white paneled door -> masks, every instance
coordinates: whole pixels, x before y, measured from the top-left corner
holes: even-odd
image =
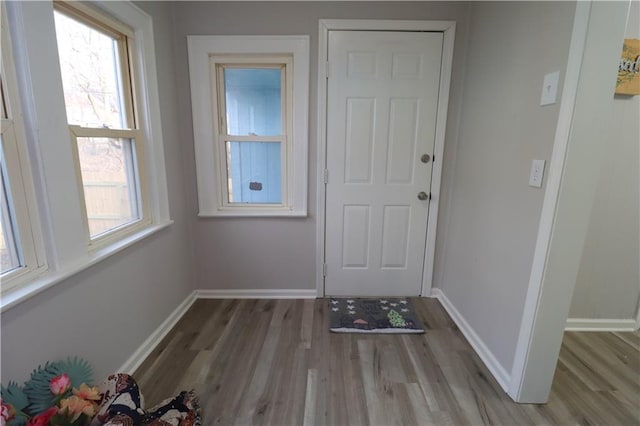
[[[325,294],[351,296],[407,296],[420,294],[424,259],[427,224],[443,41],[441,32],[334,31],[330,31],[328,57],[327,132],[326,238],[325,255],[326,263]]]

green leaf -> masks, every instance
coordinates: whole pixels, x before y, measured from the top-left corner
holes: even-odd
[[[33,416],[41,413],[56,403],[58,399],[50,392],[50,383],[51,379],[64,373],[68,375],[72,386],[65,396],[71,393],[71,388],[78,387],[83,383],[90,385],[92,384],[92,369],[88,362],[77,357],[71,358],[70,357],[65,360],[54,362],[48,362],[43,366],[39,366],[31,372],[31,376],[22,389],[14,382],[10,382],[8,386],[1,389],[3,401],[10,403],[19,411],[23,411],[29,415]]]
[[[32,415],[37,415],[53,405],[55,401],[55,397],[51,394],[50,387],[50,382],[53,377],[61,374],[54,363],[47,362],[44,367],[40,366],[34,369],[29,380],[25,382],[24,391],[29,401],[29,405],[27,412]]]
[[[0,387],[0,394],[3,402],[6,403],[11,404],[16,411],[22,411],[28,406],[29,402],[27,396],[17,382],[13,381],[9,381],[8,385]]]
[[[90,364],[86,361],[76,356],[72,360],[69,356],[66,360],[55,363],[60,372],[59,374],[66,373],[70,379],[72,388],[78,388],[83,383],[89,385],[93,385],[93,372]]]
[[[26,426],[28,422],[28,419],[25,414],[24,416],[19,416],[17,412],[16,417],[15,417],[11,420],[8,422],[8,426]]]
[[[81,426],[89,424],[91,420],[91,418],[84,414],[81,414],[75,421],[70,424],[73,426]]]
[[[70,419],[70,415],[68,413],[68,408],[63,411],[58,413],[51,417],[50,422],[51,425],[60,426],[70,426],[73,424],[72,423]]]
[[[64,373],[68,375],[70,379],[71,385],[70,389],[65,396],[71,393],[71,388],[78,387],[83,383],[92,384],[92,369],[88,362],[75,356],[73,359],[69,357],[65,360],[51,363],[47,362],[44,367],[40,366],[32,372],[30,381],[26,382],[24,390],[29,400],[29,413],[39,414],[56,403],[56,397],[50,393],[50,383],[51,379]]]

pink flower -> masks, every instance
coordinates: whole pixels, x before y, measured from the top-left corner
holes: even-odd
[[[83,382],[78,389],[74,388],[72,393],[82,399],[97,401],[101,399],[100,393],[98,387],[90,387]]]
[[[0,421],[4,424],[9,421],[13,419],[15,415],[15,410],[13,406],[0,400]]]
[[[84,414],[91,418],[96,414],[96,404],[81,398],[75,395],[60,401],[60,413],[64,414],[71,417],[72,422],[76,421],[80,416],[80,415]]]
[[[47,426],[49,423],[51,418],[58,413],[58,409],[55,407],[51,407],[39,415],[38,415],[31,418],[27,424],[27,426]]]
[[[69,376],[65,373],[62,374],[51,379],[50,384],[50,389],[52,394],[57,396],[62,395],[68,390],[71,384]]]

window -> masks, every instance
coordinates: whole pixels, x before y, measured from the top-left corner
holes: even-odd
[[[168,200],[152,18],[131,2],[80,2],[41,1],[37,2],[2,2],[2,99],[0,103],[2,116],[1,203],[2,296],[0,306],[5,309],[171,225]],[[5,61],[12,48],[17,53],[14,73]],[[44,262],[45,241],[48,267]],[[12,44],[5,35],[12,35]]]
[[[288,184],[285,165],[288,154],[287,135],[291,133],[290,127],[291,83],[288,79],[291,74],[292,57],[277,57],[251,58],[249,63],[242,63],[243,58],[215,57],[211,57],[211,67],[215,70],[218,118],[219,125],[218,150],[219,170],[223,173],[222,180],[227,186],[222,189],[223,207],[262,206],[287,206]]]
[[[92,242],[111,237],[116,233],[128,232],[150,222],[146,200],[146,191],[144,178],[144,138],[137,125],[135,96],[133,90],[134,84],[131,71],[134,65],[130,54],[132,31],[123,24],[89,9],[79,9],[67,3],[56,2],[54,14],[58,49],[67,117],[82,188],[88,235]]]
[[[260,37],[243,36],[189,36],[189,49],[200,216],[306,216],[307,158],[308,40],[306,36]]]
[[[38,216],[32,179],[28,159],[24,128],[22,123],[14,67],[4,13],[3,12],[1,33],[2,43],[2,59],[0,79],[1,116],[0,137],[1,141],[0,158],[0,278],[2,293],[46,267],[40,234]]]

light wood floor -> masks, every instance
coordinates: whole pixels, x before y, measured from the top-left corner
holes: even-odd
[[[378,335],[334,334],[329,332],[327,299],[314,300],[198,300],[176,326],[134,374],[150,406],[179,390],[195,388],[201,397],[204,424],[239,425],[394,425],[399,424],[474,425],[491,424],[520,425],[531,424],[632,425],[640,423],[640,336],[636,333],[566,333],[549,404],[527,405],[513,403],[491,376],[436,299],[412,299],[428,331],[422,335]]]

